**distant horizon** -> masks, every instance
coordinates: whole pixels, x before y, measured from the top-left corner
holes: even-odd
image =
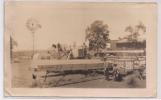
[[[85,29],[96,20],[100,20],[104,22],[103,23],[108,25],[110,33],[109,34],[109,38],[112,40],[116,40],[120,37],[126,36],[126,35],[130,33],[125,32],[125,28],[130,25],[133,26],[137,25],[140,21],[145,25],[147,29],[147,33],[151,33],[151,29],[154,17],[153,14],[148,12],[154,12],[153,6],[145,6],[141,4],[136,4],[138,5],[132,4],[125,4],[119,5],[121,4],[117,4],[89,3],[44,3],[34,4],[39,2],[27,2],[29,3],[21,2],[11,2],[5,7],[6,13],[5,24],[6,24],[5,28],[7,33],[12,35],[15,40],[17,41],[18,45],[15,49],[16,50],[32,50],[32,33],[28,30],[26,26],[26,22],[29,18],[33,18],[37,20],[42,27],[35,32],[35,49],[38,50],[45,50],[51,47],[52,44],[56,44],[59,43],[63,44],[72,45],[74,42],[78,45],[84,44],[82,43],[85,42]]]

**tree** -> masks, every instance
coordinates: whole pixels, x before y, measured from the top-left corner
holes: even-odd
[[[13,58],[13,51],[14,47],[17,47],[18,45],[17,41],[11,36],[10,37],[10,51],[11,61]]]
[[[140,30],[141,31],[144,33],[141,35],[145,34],[146,30],[146,29],[145,25],[141,22],[138,23],[140,24],[133,26],[135,27],[130,26],[130,25],[125,28],[125,32],[130,32],[130,34],[122,39],[127,39],[128,41],[134,43],[132,45],[133,47],[137,47],[138,42],[142,43],[144,46],[146,44],[146,40],[144,39],[141,40],[143,41],[139,41],[139,36],[141,36]]]
[[[134,31],[133,27],[129,25],[129,27],[128,25],[125,29],[125,32],[130,32],[130,35],[129,35],[126,37],[123,38],[126,39],[129,41],[133,41],[133,36],[132,38],[133,34],[133,30]]]
[[[125,32],[130,32],[130,36],[129,34],[126,38],[129,40],[127,41],[134,42],[138,42],[138,38],[140,35],[139,31],[140,32],[141,29],[144,33],[145,35],[146,29],[146,28],[142,22],[139,22],[139,24],[133,27],[131,26],[130,25],[125,28]],[[144,41],[144,40],[143,39],[143,41]]]
[[[89,50],[93,50],[97,52],[98,53],[100,49],[105,49],[106,47],[106,45],[109,40],[109,34],[108,25],[103,23],[103,21],[98,20],[94,21],[88,28],[87,26],[86,33],[86,40],[90,41],[89,42]]]
[[[18,45],[17,41],[11,36],[10,36],[11,48],[11,49],[15,49],[13,48],[18,46]]]

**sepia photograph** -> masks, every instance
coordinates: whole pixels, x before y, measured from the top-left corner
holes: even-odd
[[[23,92],[25,95],[25,89],[88,89],[110,89],[115,91],[115,89],[128,89],[137,92],[148,89],[149,87],[155,91],[155,53],[156,11],[156,3],[109,3],[69,2],[35,1],[7,1],[5,4],[5,74],[5,86],[15,89],[24,89]],[[10,95],[15,94],[8,91],[8,87],[5,91]],[[155,96],[154,92],[150,95]],[[137,91],[134,89],[141,89]]]

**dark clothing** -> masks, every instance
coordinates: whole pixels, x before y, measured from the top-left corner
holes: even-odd
[[[117,69],[114,74],[116,82],[117,81],[122,81],[122,76],[119,71],[118,69]]]

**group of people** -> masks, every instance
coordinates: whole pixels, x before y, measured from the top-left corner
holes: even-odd
[[[117,64],[109,63],[106,64],[105,62],[104,67],[105,67],[104,71],[105,79],[107,80],[109,80],[113,79],[117,81],[121,81],[122,79],[122,77],[121,72],[120,74],[118,67],[117,69]]]
[[[105,61],[104,66],[105,69],[104,70],[105,79],[108,80],[112,80],[113,79],[117,81],[122,81],[123,78],[123,74],[119,72],[121,71],[119,69],[117,65],[118,64],[110,63],[106,63]],[[131,74],[130,73],[126,75],[132,75],[133,75],[137,78],[141,80],[144,80],[146,78],[144,74],[145,74],[144,71],[145,73],[145,68],[139,68],[141,69],[136,69],[132,71],[131,70]]]
[[[80,47],[82,48],[78,48],[75,46],[76,47],[72,46],[74,47],[71,46],[67,47],[63,47],[62,45],[58,43],[57,45],[53,44],[49,51],[47,52],[51,55],[52,59],[68,59],[66,60],[70,59],[79,58],[80,54],[79,56],[79,49],[83,50],[83,55],[87,55],[87,47],[84,42],[82,46]]]
[[[54,43],[48,52],[50,55],[52,60],[53,59],[62,59],[64,57],[69,58],[69,54],[70,55],[72,51],[71,47],[70,49],[66,49],[65,47],[62,47],[62,45],[58,43],[56,46]]]
[[[40,59],[67,59],[65,60],[74,59],[85,58],[87,55],[87,50],[88,52],[86,44],[84,43],[80,46],[79,47],[73,46],[65,46],[59,43],[57,44],[52,44],[52,46],[48,49],[47,53],[42,52],[40,53],[41,52],[36,52],[34,53],[32,58],[33,60]],[[78,51],[82,50],[81,51],[81,52]]]

